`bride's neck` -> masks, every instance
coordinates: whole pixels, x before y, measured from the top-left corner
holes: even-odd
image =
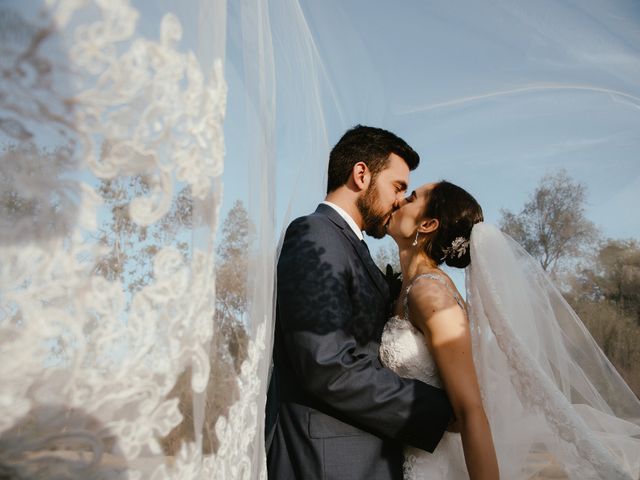
[[[435,261],[428,257],[421,248],[413,247],[410,247],[399,250],[400,265],[404,282],[408,282],[417,275],[428,270],[437,269],[437,265]]]

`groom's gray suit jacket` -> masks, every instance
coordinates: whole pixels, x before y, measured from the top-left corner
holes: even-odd
[[[390,314],[389,290],[381,272],[375,265],[364,243],[360,241],[344,219],[332,207],[321,204],[313,214],[294,220],[287,230],[277,267],[277,313],[273,353],[274,365],[267,401],[266,428],[269,478],[278,480],[381,479],[402,479],[402,444],[408,444],[433,452],[451,417],[451,407],[443,391],[420,382],[401,378],[380,363],[378,352],[383,327]]]

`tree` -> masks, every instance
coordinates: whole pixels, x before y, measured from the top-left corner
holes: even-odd
[[[220,241],[217,248],[216,273],[216,309],[212,319],[214,323],[213,336],[210,346],[210,372],[206,392],[205,419],[203,437],[203,453],[216,452],[219,444],[215,432],[215,423],[220,416],[226,416],[230,408],[238,398],[238,390],[237,377],[240,372],[242,362],[246,359],[249,340],[245,325],[245,317],[247,310],[247,283],[249,264],[249,256],[254,234],[248,214],[241,201],[236,201],[222,224]],[[184,419],[161,441],[166,454],[173,455],[177,453],[183,440],[193,440],[193,397],[190,384],[191,372],[189,368],[181,374],[169,397],[179,397],[179,407]]]
[[[636,394],[640,394],[640,323],[640,249],[636,241],[609,240],[596,247],[598,234],[596,228],[585,216],[586,188],[568,176],[564,170],[543,177],[520,213],[516,214],[502,209],[501,228],[515,239],[531,254],[539,260],[543,268],[554,275],[562,268],[566,274],[563,285],[564,295],[604,352]]]
[[[636,240],[607,240],[599,248],[591,263],[578,269],[569,283],[570,287],[565,296],[604,352],[636,394],[640,396],[640,247]]]
[[[216,317],[225,324],[232,322],[241,322],[242,318],[246,311],[246,277],[249,264],[248,259],[250,244],[253,236],[248,214],[241,201],[237,200],[229,212],[223,224],[221,231],[221,240],[217,249],[216,288]]]
[[[391,266],[394,272],[400,272],[401,268],[400,266],[397,246],[394,244],[386,244],[375,250],[373,257],[375,263],[381,271],[385,272],[387,265]]]
[[[633,319],[640,328],[640,246],[636,240],[615,240],[609,239],[601,245],[594,258],[593,265],[581,268],[577,273],[574,279],[572,293],[583,301],[606,301],[616,306],[618,312]]]
[[[71,231],[78,213],[77,198],[81,185],[73,179],[74,162],[68,149],[61,147],[51,149],[41,148],[34,143],[25,141],[18,144],[0,144],[0,245],[13,245],[34,242],[45,245],[53,238],[65,237]]]
[[[545,175],[541,180],[521,212],[517,214],[505,209],[501,210],[500,228],[517,241],[533,256],[538,259],[544,270],[554,273],[568,262],[586,252],[594,243],[597,237],[597,229],[585,216],[586,187],[570,178],[564,169],[552,174]]]
[[[129,293],[134,293],[151,282],[153,277],[153,259],[159,248],[166,245],[174,245],[186,258],[189,254],[188,233],[192,225],[192,214],[193,206],[189,186],[183,187],[173,199],[170,210],[158,221],[148,226],[140,225],[131,218],[129,209],[132,199],[151,194],[150,179],[143,175],[101,180],[98,191],[110,211],[110,217],[98,232],[98,241],[108,248],[108,253],[95,265],[95,273],[104,277],[108,280],[121,280]]]

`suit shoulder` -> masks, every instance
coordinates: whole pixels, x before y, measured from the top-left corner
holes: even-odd
[[[281,257],[296,257],[313,253],[318,258],[331,259],[343,261],[351,248],[348,239],[334,222],[323,214],[314,213],[309,215],[297,218],[288,225],[281,251]]]
[[[302,216],[295,219],[290,223],[287,229],[287,237],[291,234],[306,234],[313,233],[311,234],[325,233],[328,231],[333,231],[337,228],[333,222],[325,215],[315,212],[308,215]],[[332,230],[327,230],[329,228]]]
[[[301,223],[307,223],[320,224],[333,223],[328,216],[322,213],[316,212],[309,213],[311,214],[298,217],[291,222],[290,225]]]

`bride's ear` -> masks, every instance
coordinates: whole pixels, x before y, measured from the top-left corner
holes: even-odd
[[[351,176],[353,181],[359,190],[365,190],[369,187],[371,179],[371,173],[367,166],[364,162],[358,162],[353,167]]]
[[[424,219],[418,228],[418,232],[426,234],[431,233],[435,231],[439,228],[439,220],[437,219]]]

